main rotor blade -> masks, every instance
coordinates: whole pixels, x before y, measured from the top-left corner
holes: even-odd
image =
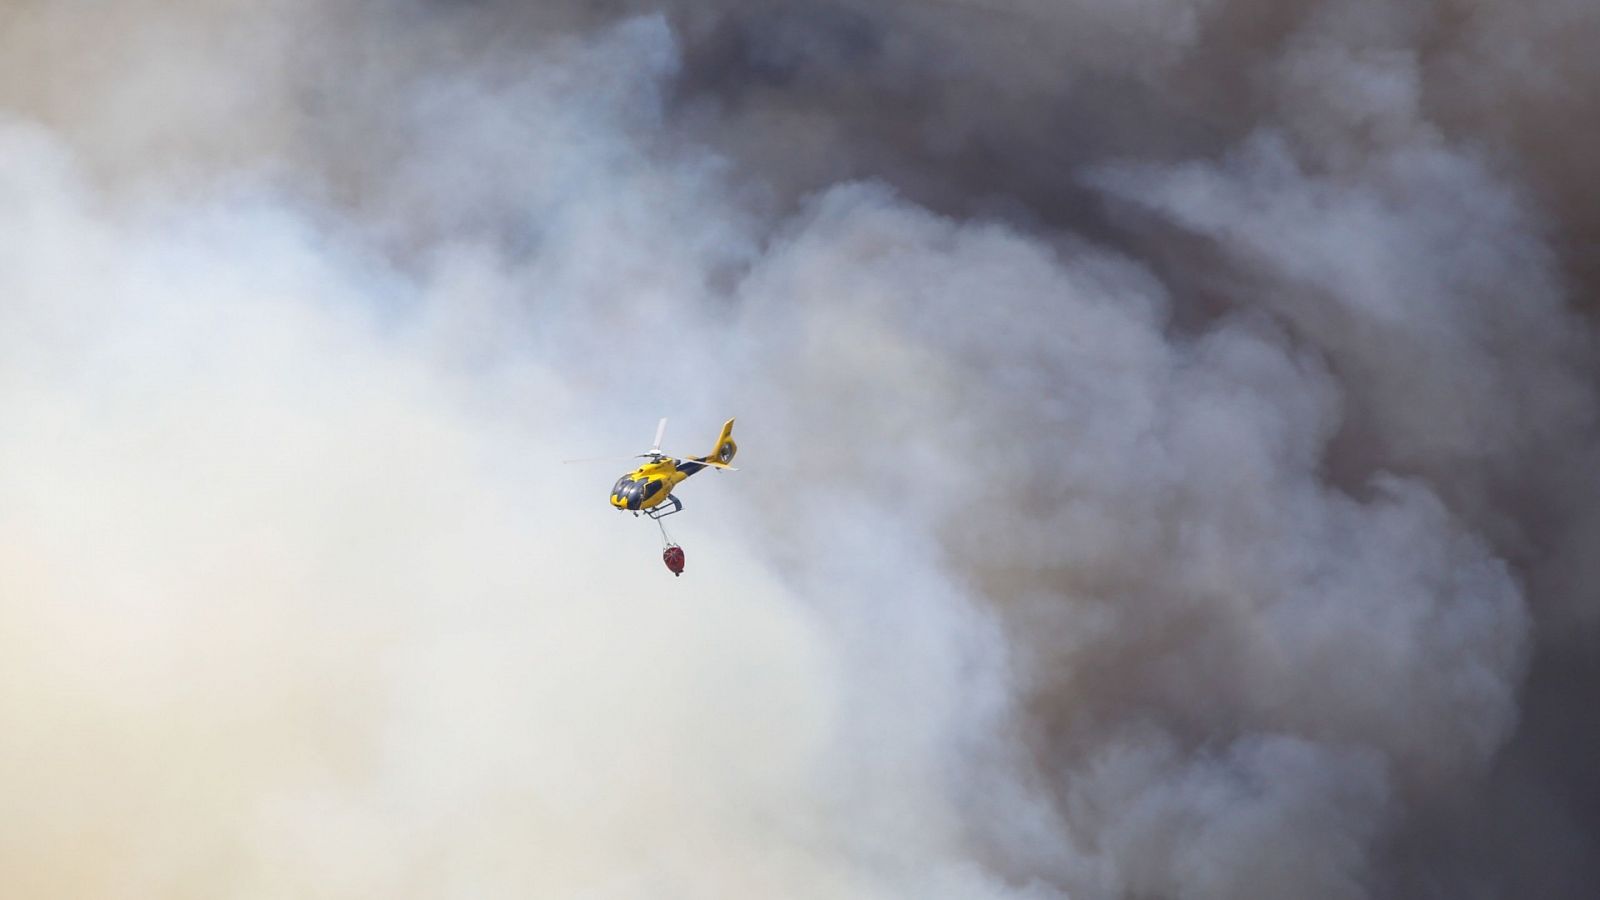
[[[659,421],[654,440],[651,449],[651,453],[659,453],[667,422],[667,418],[663,417]]]
[[[601,457],[570,459],[562,460],[562,464],[571,464],[601,462],[613,462],[630,461],[636,457],[629,456],[623,456],[621,457]]]

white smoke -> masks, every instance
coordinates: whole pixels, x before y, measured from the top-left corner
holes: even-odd
[[[628,17],[603,10],[369,4],[341,12],[290,3],[128,9],[107,20],[36,4],[16,9],[8,64],[0,142],[0,398],[0,615],[3,619],[0,881],[25,896],[1365,897],[1470,881],[1464,851],[1426,847],[1429,817],[1480,792],[1516,728],[1538,622],[1586,622],[1581,547],[1597,508],[1569,485],[1592,457],[1589,326],[1568,310],[1566,263],[1537,199],[1544,157],[1529,149],[1529,180],[1450,128],[1473,118],[1429,87],[1458,58],[1419,50],[1443,25],[1422,9],[1304,3],[1262,18],[1252,3],[814,5],[773,14],[705,7]],[[683,487],[684,578],[658,568],[654,527],[613,513],[602,497],[615,472],[557,466],[562,457],[638,450],[657,415],[672,416],[667,448],[703,453],[722,418],[737,414],[741,473],[706,473]],[[1451,52],[1483,52],[1470,28]]]
[[[15,122],[5,129],[7,246],[3,389],[10,421],[0,460],[5,473],[6,785],[14,834],[1,861],[7,883],[34,896],[317,895],[619,896],[1013,894],[969,861],[956,792],[973,715],[998,715],[997,648],[972,649],[982,619],[936,570],[882,571],[893,534],[864,533],[872,552],[786,586],[752,547],[715,521],[730,499],[680,529],[691,551],[690,577],[676,582],[657,566],[649,525],[619,520],[603,501],[608,474],[558,468],[559,457],[637,438],[657,403],[693,387],[715,394],[717,369],[700,366],[652,396],[608,398],[498,332],[508,283],[543,285],[542,304],[521,320],[614,356],[632,380],[655,377],[628,330],[583,336],[584,322],[635,323],[651,291],[689,293],[649,263],[669,224],[626,224],[645,208],[626,173],[579,174],[592,187],[553,214],[568,251],[539,258],[548,281],[501,271],[492,249],[445,248],[422,281],[343,242],[338,232],[252,188],[207,202],[122,201],[93,188],[68,145]],[[671,44],[658,22],[625,26],[625,39]],[[691,450],[714,434],[708,415],[675,439]],[[866,618],[828,626],[812,596]],[[573,168],[597,162],[557,140],[548,152]],[[587,292],[638,288],[647,295],[586,304]],[[737,485],[727,478],[691,494],[691,504]],[[573,185],[542,179],[537,190],[559,195]],[[879,627],[897,636],[886,666]],[[595,194],[617,191],[609,213]]]

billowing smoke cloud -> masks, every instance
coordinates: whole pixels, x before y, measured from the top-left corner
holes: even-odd
[[[2,882],[25,896],[1184,897],[1586,896],[1596,847],[1592,637],[1596,496],[1592,321],[1596,84],[1581,4],[1542,0],[1511,14],[1477,4],[1201,0],[766,4],[278,3],[124,4],[115,12],[15,3],[0,43],[0,398],[0,534]],[[659,414],[673,417],[667,447],[695,453],[735,413],[744,471],[696,478],[673,530],[690,554],[684,579],[657,568],[653,527],[617,517],[600,498],[614,473],[557,466],[558,458],[637,449]]]

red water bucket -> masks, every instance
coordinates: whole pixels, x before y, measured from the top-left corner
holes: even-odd
[[[663,560],[668,569],[676,576],[681,576],[685,565],[685,555],[682,549],[676,544],[671,544],[663,552]]]

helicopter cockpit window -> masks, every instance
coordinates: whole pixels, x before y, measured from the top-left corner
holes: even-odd
[[[644,494],[644,498],[648,499],[654,496],[661,488],[661,481],[652,481],[647,484]]]
[[[621,496],[626,496],[628,491],[634,484],[628,477],[624,476],[618,480],[613,489],[613,494]]]

